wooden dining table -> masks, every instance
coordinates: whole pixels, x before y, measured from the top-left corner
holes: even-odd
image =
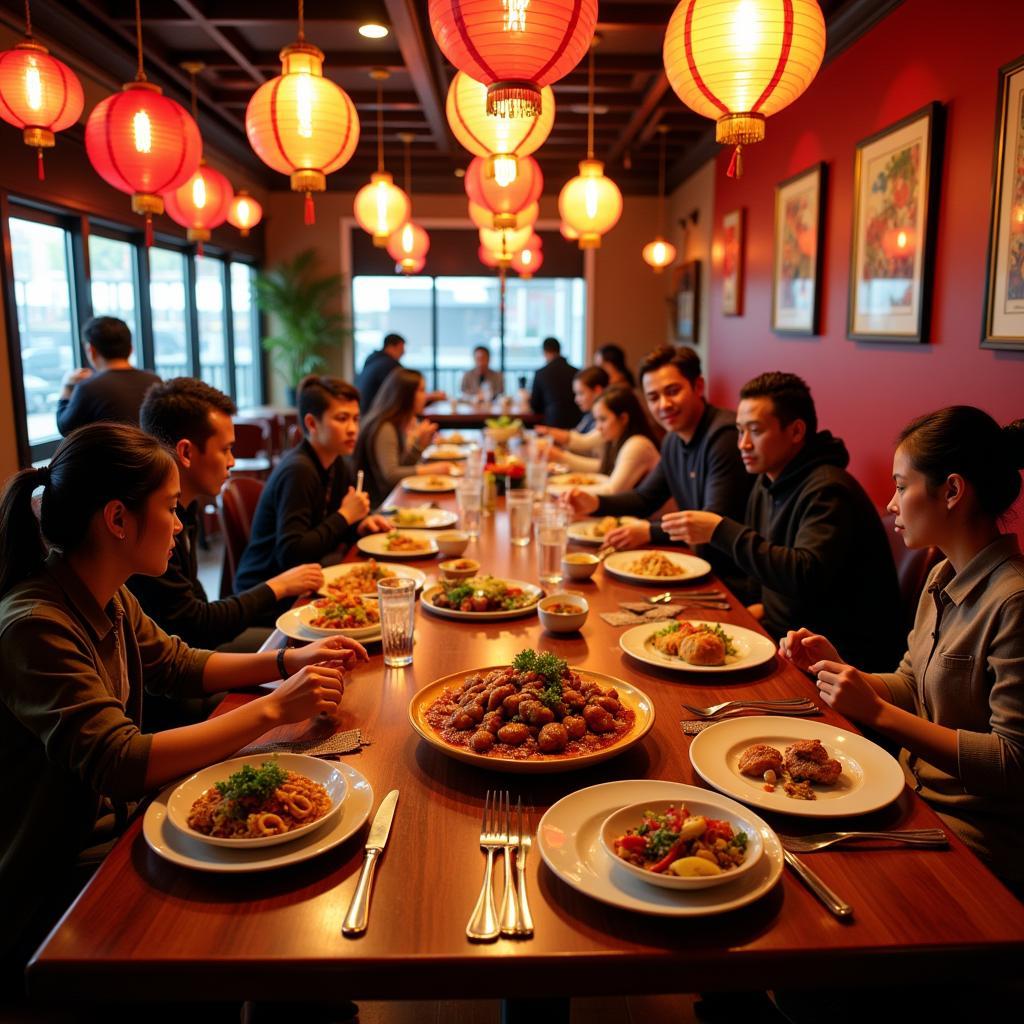
[[[148,847],[136,819],[30,963],[30,991],[82,1000],[105,998],[183,1000],[192,998],[321,1000],[328,996],[373,999],[485,998],[566,1000],[569,996],[792,988],[865,987],[936,983],[969,977],[1014,977],[1024,952],[1024,907],[947,828],[951,844],[943,850],[884,845],[833,848],[803,858],[855,911],[847,922],[832,916],[788,869],[773,889],[744,909],[696,918],[666,918],[610,907],[567,885],[543,863],[535,844],[526,869],[536,930],[533,938],[473,944],[464,934],[485,866],[478,838],[486,790],[505,787],[531,805],[531,826],[550,805],[577,790],[616,780],[649,779],[704,785],[691,765],[681,703],[709,704],[731,698],[818,697],[810,679],[777,656],[761,668],[714,676],[655,668],[633,660],[618,648],[619,631],[599,615],[654,592],[598,570],[593,580],[568,586],[589,599],[590,615],[579,634],[560,636],[544,633],[535,614],[487,625],[441,619],[416,606],[414,662],[405,669],[384,669],[379,647],[351,674],[335,729],[359,728],[370,745],[342,759],[370,781],[375,808],[392,788],[401,791],[390,840],[378,865],[367,931],[356,939],[341,936],[342,921],[356,885],[368,828],[313,860],[275,870],[236,875],[195,872],[165,861]],[[554,652],[574,666],[619,677],[648,695],[657,714],[652,730],[631,749],[591,767],[542,775],[503,774],[455,759],[421,739],[409,724],[409,701],[422,687],[451,672],[505,663],[525,647]],[[907,786],[891,805],[859,818],[812,820],[781,814],[763,815],[779,832],[804,833],[829,828],[916,828],[942,825],[931,809]],[[537,548],[511,546],[502,500],[466,553],[494,575],[537,582]],[[698,611],[693,615],[759,631],[758,624],[731,595],[729,611]],[[316,731],[313,725],[278,729],[269,738],[298,738]],[[412,507],[425,499],[398,489],[390,503]],[[818,721],[857,730],[824,705]],[[224,709],[252,699],[253,693],[229,694]],[[453,495],[437,495],[439,507],[454,508]],[[434,562],[414,563],[433,575]]]

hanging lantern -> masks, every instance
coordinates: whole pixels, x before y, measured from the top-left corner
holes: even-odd
[[[460,71],[454,77],[448,91],[446,103],[446,117],[458,142],[474,155],[485,159],[487,176],[495,178],[505,186],[515,180],[519,159],[536,151],[548,138],[555,118],[555,98],[550,86],[541,89],[542,103],[541,113],[537,117],[521,116],[495,117],[487,113],[487,87]]]
[[[559,210],[562,220],[579,234],[578,244],[580,249],[597,248],[601,246],[601,237],[613,228],[621,216],[623,205],[622,195],[616,184],[603,174],[603,162],[589,158],[579,163],[580,174],[566,183],[559,196]]]
[[[483,228],[479,230],[479,236],[482,244],[493,251],[505,251],[512,255],[520,251],[529,241],[534,232],[532,224],[516,229],[491,229]]]
[[[495,216],[490,209],[468,200],[468,209],[470,219],[477,228],[486,228],[491,229],[495,228]],[[516,222],[515,227],[534,226],[539,216],[539,203],[534,202],[516,214]]]
[[[26,1],[26,38],[10,50],[0,52],[0,118],[22,130],[23,142],[37,151],[37,174],[40,181],[45,180],[43,149],[55,146],[55,133],[69,127],[77,122],[83,111],[84,95],[80,80],[65,63],[50,55],[47,48],[32,38],[30,8]]]
[[[716,121],[716,141],[736,147],[728,170],[729,177],[742,175],[741,147],[764,139],[765,118],[789,105],[804,92],[817,73],[824,56],[826,33],[823,16],[816,0],[687,0],[683,0],[672,14],[665,37],[662,57],[670,84],[683,103],[700,114]]]
[[[597,23],[597,0],[495,0],[468,3],[464,0],[429,0],[429,15],[433,34],[442,52],[454,66],[487,86],[487,111],[490,115],[535,117],[543,111],[542,87],[558,81],[573,69],[585,54]]]
[[[245,116],[246,132],[251,146],[261,160],[274,170],[289,175],[291,190],[305,194],[304,220],[308,226],[316,221],[312,193],[326,190],[326,175],[342,167],[353,156],[359,137],[359,120],[355,107],[347,93],[332,81],[323,77],[324,54],[320,49],[304,40],[304,23],[300,4],[298,41],[281,50],[282,73],[259,87],[250,99]]]
[[[511,262],[511,266],[519,275],[523,279],[530,279],[541,267],[543,263],[542,240],[538,234],[534,233],[522,250],[514,255]]]
[[[511,262],[511,256],[503,256],[492,251],[481,243],[478,248],[478,258],[483,265],[493,269],[497,269],[503,266],[507,267]]]
[[[502,186],[495,178],[486,176],[486,161],[480,157],[475,157],[467,169],[464,181],[466,193],[470,200],[493,211],[494,227],[516,227],[518,211],[539,201],[543,188],[543,176],[537,162],[531,157],[524,157],[519,162],[519,169],[516,179],[507,186]]]
[[[562,220],[559,226],[559,231],[563,238],[568,241],[579,241],[579,232],[574,228],[563,220]]]
[[[232,186],[224,175],[201,162],[199,168],[189,180],[177,189],[164,195],[166,211],[172,220],[187,229],[187,237],[189,241],[198,243],[198,255],[203,256],[203,243],[210,239],[212,230],[225,222],[233,196]]]
[[[401,263],[396,263],[395,268],[395,272],[409,276],[420,273],[424,270],[426,262],[425,256],[418,259],[409,260],[405,266]]]
[[[430,246],[430,241],[427,232],[417,224],[410,220],[392,234],[387,243],[387,252],[401,267],[404,272],[409,273],[417,272],[413,269],[418,261],[425,258]]]
[[[642,253],[643,260],[654,269],[655,273],[661,273],[664,268],[672,263],[676,257],[676,248],[664,239],[660,232],[653,241],[644,246]],[[658,224],[660,228],[664,223],[665,175],[665,148],[666,136],[668,129],[666,125],[662,124],[657,127],[660,137],[658,203]]]
[[[262,219],[262,206],[245,190],[238,190],[230,203],[227,218],[228,223],[239,230],[241,237],[248,237],[251,229],[259,224]]]

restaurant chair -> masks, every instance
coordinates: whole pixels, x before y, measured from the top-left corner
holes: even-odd
[[[241,558],[250,537],[253,518],[264,485],[262,481],[254,478],[232,476],[224,487],[218,500],[218,516],[225,541],[220,593],[221,597],[229,596],[233,591],[233,581]]]
[[[894,531],[895,517],[894,513],[887,513],[882,516],[884,526],[896,567],[904,618],[903,626],[905,631],[909,631],[913,624],[919,600],[929,573],[942,557],[941,552],[935,547],[912,549],[907,548],[901,536]]]
[[[247,473],[264,477],[268,474],[272,466],[271,457],[273,446],[274,424],[268,419],[255,419],[251,420],[236,420],[234,424],[235,440],[233,451],[236,460],[235,473]]]

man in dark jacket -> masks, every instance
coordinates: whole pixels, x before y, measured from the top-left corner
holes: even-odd
[[[365,415],[384,381],[394,369],[401,365],[400,361],[405,351],[406,343],[404,338],[400,335],[392,333],[385,337],[381,349],[373,352],[366,360],[356,380],[356,386],[359,392],[361,412]]]
[[[178,516],[184,528],[176,537],[166,572],[160,577],[134,576],[127,583],[147,614],[168,633],[178,635],[192,647],[211,649],[223,647],[236,652],[257,651],[269,631],[253,625],[267,618],[280,600],[319,589],[323,581],[321,567],[315,563],[297,566],[226,599],[210,601],[198,577],[197,554],[199,503],[216,495],[226,483],[233,463],[235,403],[225,394],[197,379],[184,377],[157,384],[150,389],[140,411],[141,427],[175,452],[180,482]]]
[[[666,516],[662,524],[671,537],[693,544],[707,544],[723,553],[760,585],[764,627],[776,638],[801,625],[831,638],[846,661],[870,668],[895,664],[905,647],[897,575],[879,514],[858,482],[845,469],[850,457],[842,441],[817,428],[816,410],[806,383],[796,375],[776,372],[763,374],[742,387],[737,415],[740,453],[748,473],[758,474],[743,521],[709,512],[684,511]]]
[[[546,426],[569,429],[575,425],[579,418],[579,412],[575,403],[572,386],[577,370],[560,355],[560,342],[552,336],[544,340],[542,345],[546,365],[535,372],[530,402],[532,409],[542,417],[542,421]]]
[[[134,368],[129,361],[133,349],[130,329],[124,321],[111,317],[92,317],[82,328],[82,338],[92,369],[86,368],[71,371],[64,376],[62,392],[58,400],[56,419],[59,432],[65,437],[79,426],[100,421],[118,421],[138,425],[140,408],[147,390],[161,379],[156,374]]]

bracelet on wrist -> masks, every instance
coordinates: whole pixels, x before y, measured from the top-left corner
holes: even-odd
[[[286,647],[283,647],[278,650],[276,659],[279,676],[283,680],[288,678],[288,673],[285,662]]]

